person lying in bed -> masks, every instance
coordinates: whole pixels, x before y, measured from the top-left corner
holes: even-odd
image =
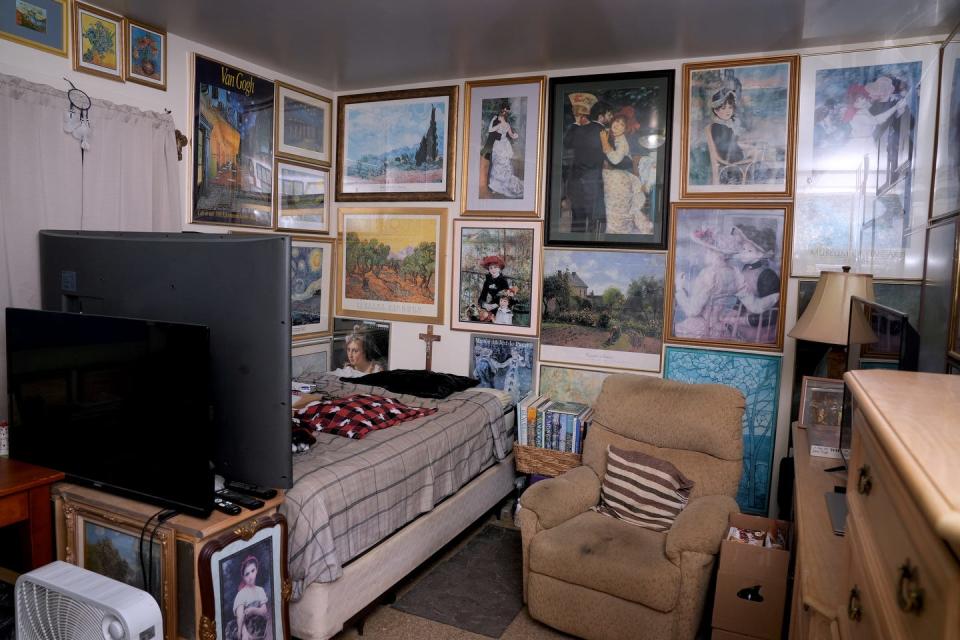
[[[379,363],[380,355],[371,334],[365,331],[361,331],[359,327],[355,326],[353,331],[347,337],[345,342],[347,361],[344,366],[331,373],[340,377],[356,377],[372,373],[383,371],[383,366]]]

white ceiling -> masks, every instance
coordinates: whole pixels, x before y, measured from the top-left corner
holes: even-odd
[[[960,0],[379,0],[93,0],[96,4],[336,92],[429,81],[664,59],[772,51],[945,34],[960,20]]]

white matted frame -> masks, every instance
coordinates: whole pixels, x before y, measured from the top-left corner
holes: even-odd
[[[811,376],[802,376],[801,399],[798,420],[800,426],[821,426],[840,427],[842,414],[844,385],[843,380]]]
[[[467,82],[465,86],[465,106],[463,144],[463,158],[464,176],[462,180],[461,211],[462,215],[536,217],[539,211],[542,173],[541,160],[545,94],[545,76],[534,76]]]
[[[941,60],[935,169],[931,210],[931,219],[947,215],[960,209],[960,40],[955,33],[953,38],[945,43],[941,51]]]
[[[291,237],[291,321],[293,342],[332,334],[333,291],[335,256],[336,251],[333,239],[322,239],[295,236]]]
[[[330,337],[320,338],[320,339],[307,340],[293,344],[291,355],[292,379],[297,379],[303,376],[313,376],[331,371],[332,346]]]
[[[276,111],[275,126],[276,156],[291,159],[314,163],[329,167],[331,163],[333,102],[330,98],[308,91],[280,81],[276,81],[275,107]]]
[[[274,222],[277,230],[325,234],[330,232],[330,205],[329,170],[321,167],[277,157],[274,161]]]

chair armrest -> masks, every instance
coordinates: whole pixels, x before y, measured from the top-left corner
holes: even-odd
[[[679,514],[667,534],[665,546],[665,553],[672,562],[679,565],[681,552],[692,551],[713,555],[718,553],[720,544],[728,528],[729,514],[740,512],[738,506],[733,498],[723,495],[711,495],[698,498],[690,502]]]
[[[552,528],[598,504],[600,493],[600,480],[589,466],[581,466],[570,470],[555,478],[540,481],[534,484],[523,493],[520,499],[521,507],[530,510],[536,514],[543,529]]]

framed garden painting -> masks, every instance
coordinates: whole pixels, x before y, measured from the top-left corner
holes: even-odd
[[[193,139],[192,223],[273,229],[273,142],[274,82],[234,67],[194,54]]]
[[[291,239],[290,260],[291,321],[293,341],[331,334],[332,330],[332,301],[333,281],[332,274],[334,262],[335,245],[333,240],[295,237]]]
[[[124,17],[81,2],[74,2],[72,6],[73,70],[123,82],[124,68]]]
[[[956,35],[941,48],[941,70],[938,112],[939,114],[936,141],[936,155],[931,215],[934,218],[952,213],[960,209],[960,63],[960,40]]]
[[[277,158],[274,162],[274,201],[276,228],[280,230],[315,233],[329,233],[329,170],[303,163]]]
[[[339,208],[340,248],[336,315],[436,324],[443,322],[444,273],[446,230],[446,209],[412,208]]]
[[[574,367],[540,364],[539,371],[538,393],[562,401],[577,402],[592,405],[599,396],[603,382],[612,372]]]
[[[479,387],[500,389],[510,394],[515,405],[530,392],[536,389],[537,353],[537,343],[534,339],[498,336],[494,335],[470,334],[470,375],[480,381]]]
[[[781,357],[777,355],[765,355],[667,346],[663,378],[691,383],[715,383],[729,385],[741,391],[745,399],[743,422],[743,471],[736,499],[744,513],[767,514],[773,466],[773,458],[777,419],[781,366]]]
[[[548,248],[544,250],[543,313],[541,324],[541,360],[635,370],[659,371],[662,342],[666,255],[661,252],[641,252],[617,250]]]
[[[275,136],[276,140],[276,156],[329,166],[331,158],[332,118],[332,99],[298,88],[277,80],[276,85],[275,103],[277,111]]]
[[[331,338],[305,340],[294,344],[291,353],[291,380],[301,379],[310,380],[331,370],[332,354]]]
[[[783,342],[786,278],[785,247],[789,247],[790,204],[734,204],[726,205],[685,203],[673,205],[671,240],[672,247],[668,295],[666,332],[668,341],[758,349],[781,350]]]
[[[201,550],[198,561],[199,586],[202,617],[200,623],[200,630],[213,631],[212,638],[270,638],[274,640],[289,640],[288,607],[292,589],[287,573],[287,545],[286,520],[280,513],[268,517],[262,516],[249,523],[229,531],[207,543]]]
[[[818,277],[820,270],[835,270],[847,264],[856,272],[872,273],[876,279],[920,279],[923,270],[924,234],[933,175],[931,158],[918,151],[933,148],[936,113],[938,54],[937,45],[918,45],[826,55],[807,56],[801,66],[798,116],[797,171],[791,276]]]
[[[543,125],[544,89],[545,77],[538,76],[467,82],[465,92],[463,160],[464,176],[462,183],[461,207],[462,215],[539,216],[541,136]]]
[[[455,134],[458,86],[447,86],[408,90],[347,95],[338,97],[338,140],[336,200],[341,201],[436,201],[453,200]]]
[[[714,198],[789,197],[793,190],[794,135],[796,119],[798,56],[720,61],[683,65],[683,130],[681,152],[681,198]]]
[[[127,19],[124,77],[126,81],[132,82],[149,86],[162,90],[166,90],[167,80],[167,36],[166,31],[138,22]]]
[[[69,3],[65,0],[0,0],[0,38],[5,39],[67,58],[69,26]]]
[[[550,95],[546,244],[552,246],[601,246],[663,249],[666,245],[666,219],[668,211],[674,70],[662,70],[603,75],[551,78]]]
[[[535,336],[538,332],[540,289],[540,249],[542,245],[542,225],[540,221],[468,219],[454,220],[453,296],[451,314],[451,328],[455,330],[467,330],[516,335]]]

